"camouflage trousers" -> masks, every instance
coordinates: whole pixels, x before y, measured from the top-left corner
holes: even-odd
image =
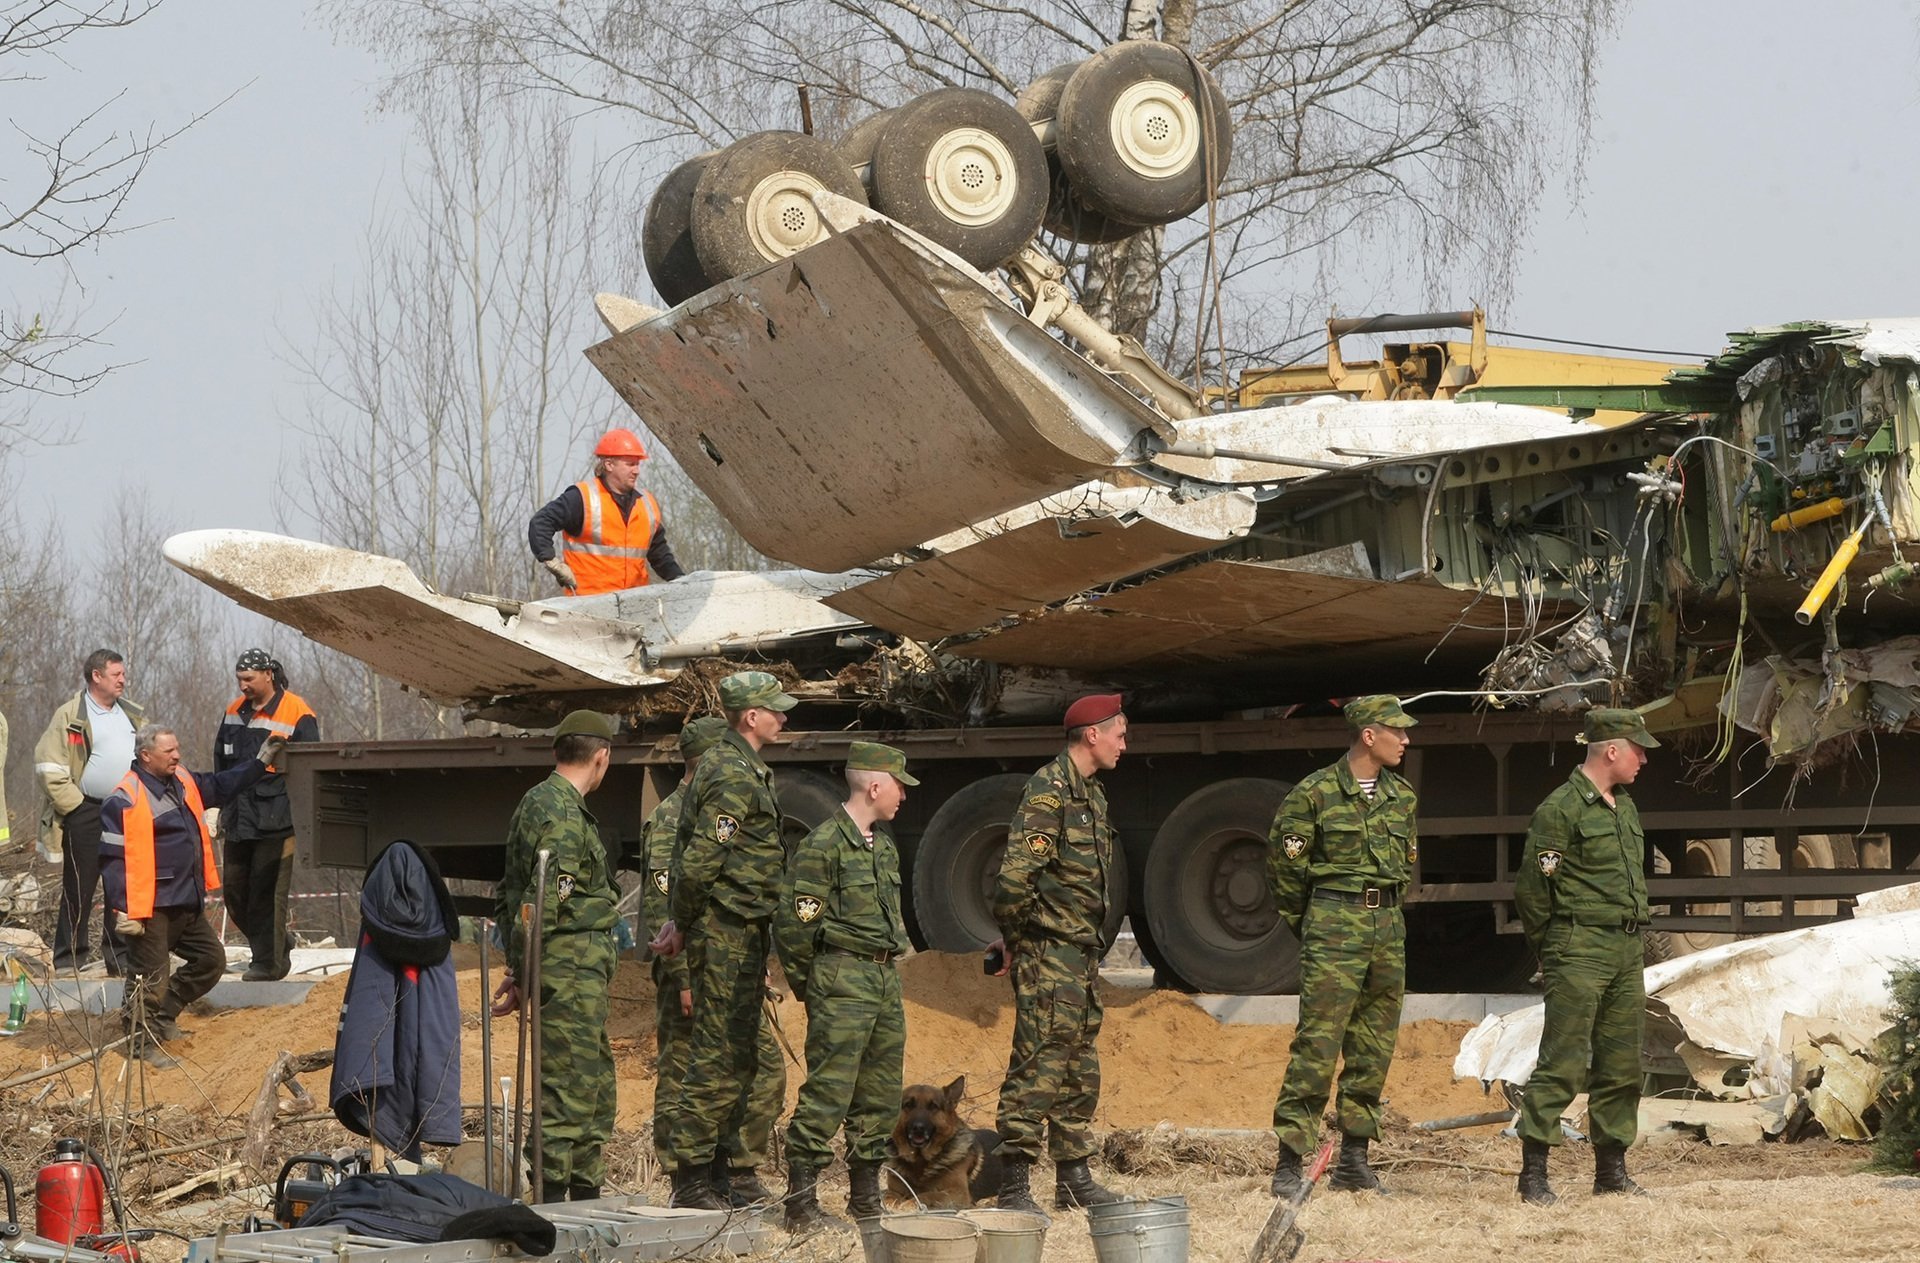
[[[606,1168],[602,1149],[614,1126],[616,1098],[614,1066],[608,1033],[610,983],[617,957],[612,935],[604,930],[556,935],[545,946],[541,961],[540,1014],[542,1165],[537,1177],[542,1188],[605,1184]],[[531,1166],[534,1151],[529,1133],[525,1155]]]
[[[1315,1149],[1329,1095],[1333,1092],[1336,1063],[1341,1063],[1336,1114],[1341,1132],[1350,1136],[1378,1137],[1382,1094],[1396,1042],[1405,984],[1405,927],[1398,907],[1373,909],[1323,898],[1311,898],[1304,918],[1301,951],[1302,968],[1298,1023],[1284,1080],[1274,1108],[1273,1125],[1279,1142],[1297,1154]]]
[[[757,1051],[758,1067],[754,1078],[745,1122],[740,1130],[725,1139],[725,1150],[734,1169],[759,1168],[769,1159],[773,1126],[785,1104],[786,1062],[763,1010]],[[657,1054],[654,1129],[656,1153],[664,1165],[668,1162],[664,1139],[671,1127],[669,1114],[684,1074],[684,1063],[692,1029],[692,1017],[681,1014],[678,984],[656,960],[654,974],[657,992]]]
[[[832,1163],[831,1139],[845,1124],[848,1160],[881,1160],[900,1107],[906,1031],[898,967],[823,948],[812,962],[807,988],[807,1072],[787,1134],[790,1162],[820,1168]]]
[[[1090,1128],[1100,1093],[1100,1070],[1096,1043],[1104,1014],[1096,990],[1098,950],[1042,940],[1013,947],[1011,968],[1016,1004],[1016,1019],[1008,1072],[1001,1089],[997,1125],[1003,1140],[1001,1153],[1033,1160],[1040,1157],[1044,1132],[1047,1152],[1056,1163],[1089,1157],[1094,1149]]]
[[[1645,1001],[1642,939],[1617,927],[1580,926],[1558,916],[1548,924],[1540,948],[1545,986],[1544,1024],[1537,1065],[1526,1086],[1517,1130],[1522,1138],[1556,1145],[1562,1139],[1561,1114],[1581,1090],[1588,1092],[1589,1135],[1596,1145],[1628,1147],[1637,1139]]]
[[[660,1147],[669,1170],[709,1164],[721,1146],[721,1137],[737,1136],[745,1128],[759,1066],[769,931],[767,921],[745,922],[715,904],[693,925],[687,941],[693,1012],[680,1069],[680,1083],[669,1109],[666,1135]]]

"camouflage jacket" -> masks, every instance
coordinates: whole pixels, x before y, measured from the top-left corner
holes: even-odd
[[[782,898],[774,919],[775,936],[786,975],[803,1001],[813,956],[824,947],[837,947],[863,956],[898,955],[909,947],[902,914],[899,864],[895,844],[883,828],[876,827],[870,841],[842,808],[799,843],[788,869]]]
[[[1637,809],[1624,788],[1615,788],[1612,808],[1581,769],[1575,768],[1567,782],[1553,791],[1537,808],[1530,823],[1525,854],[1516,873],[1514,900],[1526,937],[1538,953],[1549,920],[1558,915],[1582,925],[1646,924],[1649,914],[1644,868],[1645,840]]]
[[[1286,796],[1270,828],[1268,865],[1270,884],[1279,914],[1298,937],[1313,888],[1357,892],[1369,886],[1402,889],[1409,882],[1417,855],[1416,796],[1408,782],[1390,769],[1381,768],[1371,800],[1362,789],[1344,755],[1333,764],[1303,778]]]
[[[506,929],[510,965],[517,974],[524,957],[525,931],[520,918],[521,906],[533,904],[538,852],[549,849],[543,923],[543,965],[562,961],[580,948],[567,942],[568,936],[590,932],[609,932],[617,919],[618,892],[614,884],[607,851],[596,822],[577,789],[556,771],[525,794],[511,819],[505,850],[505,872],[496,889],[495,922]]]
[[[1009,828],[1008,842],[993,899],[994,916],[1009,945],[1024,941],[1055,940],[1097,950],[1105,948],[1104,927],[1108,905],[1108,882],[1115,846],[1106,797],[1096,778],[1082,777],[1065,751],[1030,778]]]
[[[642,891],[641,914],[647,937],[651,937],[671,915],[670,901],[672,857],[686,786],[684,781],[663,800],[649,817],[644,827],[642,867],[645,883]],[[672,957],[655,957],[653,971],[656,984],[673,983],[677,990],[689,990],[689,963],[685,953]]]
[[[680,930],[689,930],[714,903],[743,920],[767,920],[771,915],[778,897],[785,859],[772,772],[742,736],[730,730],[722,741],[703,756],[687,784],[677,829],[670,878],[670,909]]]

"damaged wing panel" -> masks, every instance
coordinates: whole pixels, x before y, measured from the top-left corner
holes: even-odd
[[[665,314],[588,349],[588,357],[755,549],[785,562],[827,571],[847,569],[1076,485],[1118,462],[1143,431],[1163,429],[1164,419],[958,269],[916,250],[890,224],[870,222],[820,243],[798,255],[726,283]]]

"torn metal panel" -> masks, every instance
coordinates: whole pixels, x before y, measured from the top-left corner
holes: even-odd
[[[955,654],[1013,665],[1068,666],[1091,672],[1156,663],[1215,662],[1251,655],[1320,654],[1330,645],[1430,647],[1438,636],[1457,623],[1453,639],[1461,647],[1497,646],[1505,632],[1497,600],[1476,611],[1479,595],[1421,581],[1391,583],[1297,570],[1284,563],[1213,561],[1163,576],[1114,594],[1042,614],[981,639],[951,647]]]
[[[751,545],[772,558],[827,571],[845,570],[1081,483],[1118,462],[1144,431],[1165,432],[1166,420],[963,272],[918,250],[889,223],[862,224],[783,261],[715,287],[674,310],[589,348],[586,354]]]
[[[927,544],[938,554],[826,599],[830,606],[874,626],[928,641],[990,625],[1004,618],[1032,611],[1086,590],[1213,549],[1246,531],[1254,519],[1254,500],[1244,493],[1230,492],[1182,503],[1160,489],[1093,483],[1047,499],[1013,517],[977,525]]]
[[[678,659],[789,640],[854,623],[819,603],[817,596],[858,576],[712,574],[689,575],[664,589],[542,602],[484,602],[440,595],[398,560],[261,532],[212,530],[173,535],[163,546],[167,560],[244,606],[363,662],[385,677],[442,702],[486,702],[496,698],[643,688],[663,684],[678,674]]]

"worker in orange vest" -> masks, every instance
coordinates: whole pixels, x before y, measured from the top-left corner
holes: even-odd
[[[149,724],[135,733],[133,766],[101,805],[101,875],[107,913],[126,943],[125,1023],[133,1054],[161,1069],[179,1064],[161,1045],[182,1034],[175,1020],[184,1007],[211,990],[225,967],[225,949],[205,915],[205,894],[220,888],[211,833],[204,820],[206,809],[225,806],[236,794],[257,782],[285,747],[279,735],[267,738],[253,759],[224,772],[195,775],[180,766],[180,742],[171,727]],[[172,955],[183,958],[180,970],[170,971]]]
[[[532,555],[572,595],[591,595],[645,586],[656,578],[668,582],[685,574],[669,546],[659,505],[651,493],[638,489],[638,466],[647,457],[638,437],[629,429],[619,428],[604,433],[595,448],[595,475],[569,487],[532,516],[528,534]],[[563,537],[559,555],[555,555],[554,535]]]

